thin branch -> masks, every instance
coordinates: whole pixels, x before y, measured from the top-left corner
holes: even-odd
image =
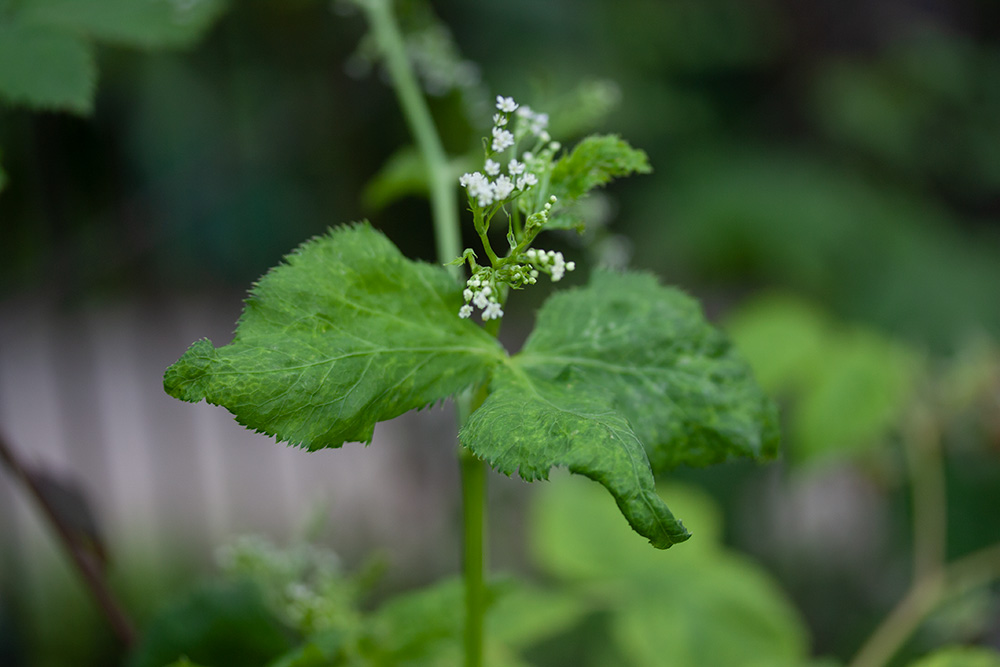
[[[126,647],[131,647],[135,642],[136,633],[131,621],[109,587],[102,571],[94,558],[79,541],[72,529],[50,503],[40,488],[31,472],[21,464],[14,452],[13,448],[0,433],[0,457],[15,477],[23,481],[30,494],[35,500],[54,529],[60,542],[68,553],[120,642]]]

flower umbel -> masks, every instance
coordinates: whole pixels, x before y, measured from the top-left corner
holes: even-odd
[[[504,313],[502,306],[509,290],[536,283],[540,273],[547,273],[555,283],[575,267],[574,262],[566,262],[562,253],[532,249],[531,244],[544,226],[557,199],[536,191],[547,186],[561,144],[552,141],[546,129],[549,121],[548,115],[519,104],[510,97],[498,96],[490,135],[484,141],[485,156],[482,170],[463,174],[458,181],[466,192],[476,228],[490,261],[490,266],[480,266],[470,248],[455,263],[468,263],[472,273],[463,292],[465,303],[458,312],[460,318],[469,318],[478,308],[484,321],[499,319]],[[498,257],[491,246],[488,234],[492,220],[502,209],[507,217],[507,238],[510,248],[506,256]]]

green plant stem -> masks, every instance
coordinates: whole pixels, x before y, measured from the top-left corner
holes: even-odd
[[[911,481],[913,522],[913,581],[917,582],[939,573],[944,566],[947,538],[947,507],[943,455],[941,449],[940,428],[931,408],[921,402],[911,412],[906,421],[907,427],[904,433],[904,448]]]
[[[427,105],[411,68],[389,0],[364,0],[360,3],[366,12],[376,40],[380,46],[404,115],[426,165],[438,258],[458,281],[462,267],[446,264],[461,254],[461,238],[458,207],[455,192],[456,182],[450,171],[447,158]],[[459,455],[462,484],[463,530],[463,569],[465,585],[465,620],[464,637],[465,663],[467,667],[481,667],[483,660],[483,630],[486,605],[485,570],[485,494],[486,483],[485,464],[466,448],[460,446]],[[471,395],[458,398],[459,419],[461,423],[485,400],[486,388],[481,386]],[[490,332],[496,336],[495,326]]]
[[[886,664],[919,626],[925,617],[946,599],[991,582],[1000,579],[1000,544],[995,544],[970,554],[915,582],[908,592],[861,648],[849,667],[880,667]]]
[[[486,464],[465,447],[459,447],[459,454],[463,503],[462,507],[463,521],[463,575],[465,586],[465,614],[464,649],[467,667],[481,667],[483,654],[483,630],[486,607],[485,567],[485,551],[486,527],[485,516]]]
[[[913,518],[913,578],[907,593],[861,648],[850,667],[880,667],[886,664],[917,628],[922,620],[948,593],[948,578],[945,572],[945,558],[947,535],[947,507],[943,455],[941,449],[940,428],[932,406],[925,401],[918,401],[906,419],[903,447],[911,484],[911,498]],[[950,572],[963,561],[951,566]]]
[[[438,258],[442,264],[449,262],[461,254],[461,239],[458,207],[454,189],[455,185],[444,149],[427,105],[411,68],[400,31],[396,23],[389,0],[363,0],[360,4],[366,13],[375,38],[380,47],[404,116],[426,165]],[[460,274],[460,266],[447,267],[457,278]]]

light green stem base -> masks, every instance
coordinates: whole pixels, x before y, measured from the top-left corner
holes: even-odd
[[[401,34],[395,20],[389,0],[363,0],[360,4],[365,10],[375,38],[381,49],[405,118],[426,165],[438,260],[444,265],[462,254],[457,200],[455,189],[457,183],[450,171],[448,161],[428,108],[409,63]],[[463,542],[465,593],[465,629],[464,634],[465,666],[480,667],[483,663],[483,630],[486,605],[485,570],[485,541],[486,465],[470,451],[460,446],[459,454],[462,484],[464,538]],[[473,396],[459,398],[459,415],[462,422],[484,400],[485,392],[480,387]],[[448,270],[459,280],[461,267],[449,265]],[[491,333],[496,336],[495,326]]]

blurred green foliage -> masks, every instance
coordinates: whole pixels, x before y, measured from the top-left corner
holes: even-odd
[[[774,290],[736,310],[730,329],[764,383],[782,399],[791,466],[779,476],[807,485],[796,464],[822,474],[884,453],[890,462],[914,398],[931,394],[944,416],[951,554],[958,556],[1000,537],[997,393],[1000,297],[1000,11],[992,0],[942,2],[794,3],[786,0],[452,1],[433,4],[451,30],[428,42],[435,29],[418,2],[400,3],[431,74],[448,69],[462,85],[435,89],[432,104],[458,172],[479,131],[468,126],[466,110],[490,93],[511,94],[537,107],[580,112],[552,133],[561,140],[602,119],[649,155],[654,175],[610,188],[603,208],[618,215],[606,233],[631,236],[632,262],[706,296],[712,314],[763,288]],[[432,257],[419,168],[401,147],[410,141],[391,94],[364,66],[363,26],[357,16],[333,14],[325,1],[198,3],[198,20],[180,27],[163,19],[180,3],[161,0],[122,12],[123,1],[0,0],[0,187],[0,298],[51,287],[80,299],[107,292],[244,286],[302,240],[336,223],[368,215],[412,256]],[[783,661],[805,660],[810,635],[816,650],[847,658],[896,597],[909,560],[906,487],[883,461],[850,474],[868,476],[889,519],[881,542],[847,583],[836,573],[842,554],[788,568],[768,552],[758,554],[792,592],[810,630],[761,567],[738,553],[776,536],[746,536],[733,523],[774,510],[760,495],[758,475],[735,467],[715,486],[695,474],[726,511],[728,530],[701,494],[670,491],[696,537],[671,553],[677,569],[657,568],[621,542],[559,522],[548,529],[580,544],[576,554],[535,543],[540,568],[565,589],[510,589],[498,595],[491,633],[520,657],[568,656],[569,664],[614,664],[649,658],[663,632],[694,659],[727,659],[738,636]],[[60,628],[91,628],[73,592],[36,601],[59,612],[26,633],[31,655],[53,649]],[[378,613],[385,633],[457,592],[449,584]],[[276,664],[317,665],[343,646],[343,634],[314,635]],[[920,666],[996,665],[995,654],[961,648],[925,658]],[[106,636],[69,633],[78,664],[107,664]],[[961,641],[996,642],[997,610],[986,603]],[[344,617],[314,607],[312,618],[355,618],[358,597],[348,587],[335,605]],[[295,625],[265,583],[261,603],[280,628]],[[715,637],[714,622],[696,626],[699,613],[738,623],[734,636]],[[682,613],[669,601],[686,585],[701,593]],[[535,521],[558,515],[560,499],[544,494]],[[29,113],[22,105],[91,113],[86,120],[60,113]],[[585,106],[575,92],[585,80],[599,93]],[[907,650],[912,657],[928,649],[919,637]],[[145,49],[184,46],[187,51],[145,53]],[[719,569],[718,581],[706,574],[700,560]],[[452,632],[441,627],[413,644]],[[640,588],[640,570],[657,583]],[[471,75],[462,58],[480,65]]]

